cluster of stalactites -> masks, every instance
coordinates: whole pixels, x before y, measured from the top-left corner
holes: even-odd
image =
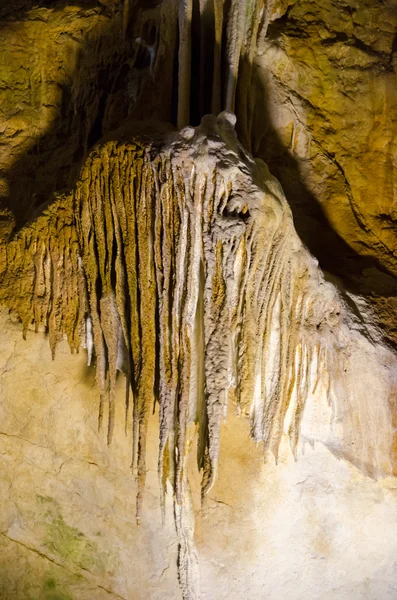
[[[86,162],[76,194],[76,219],[87,286],[99,385],[109,396],[109,441],[112,435],[114,412],[114,387],[120,348],[123,348],[125,369],[131,384],[133,400],[133,463],[136,454],[139,484],[138,510],[145,477],[145,447],[148,417],[155,398],[159,402],[160,420],[159,472],[164,492],[167,479],[172,480],[178,501],[182,500],[182,485],[187,455],[186,451],[189,424],[198,426],[198,461],[204,472],[203,480],[207,489],[214,480],[219,449],[219,431],[238,358],[236,340],[238,326],[241,322],[243,272],[246,242],[246,220],[222,216],[232,187],[215,169],[200,173],[192,163],[174,160],[170,153],[164,152],[152,159],[150,148],[140,149],[135,146],[110,143],[95,151]]]
[[[213,137],[213,152],[202,135],[197,153],[185,151],[188,143],[185,139],[178,151],[169,146],[159,150],[147,144],[109,142],[95,149],[86,160],[74,196],[62,198],[10,244],[1,287],[2,300],[18,312],[26,329],[32,322],[48,326],[52,351],[65,334],[73,351],[84,341],[90,358],[95,351],[96,375],[101,394],[99,421],[100,425],[107,405],[109,444],[113,434],[115,410],[115,387],[117,370],[123,370],[127,379],[126,411],[131,388],[133,419],[132,465],[137,465],[138,485],[137,516],[140,510],[146,470],[145,460],[148,419],[155,401],[159,403],[160,427],[159,472],[164,497],[167,479],[172,482],[178,502],[182,501],[189,438],[192,429],[198,433],[198,464],[203,470],[203,491],[207,491],[215,480],[220,442],[220,427],[230,399],[251,415],[251,435],[277,454],[291,400],[295,398],[287,432],[296,450],[302,411],[309,391],[317,377],[312,368],[314,356],[317,374],[329,359],[321,330],[337,305],[326,306],[324,285],[313,271],[309,256],[297,241],[288,207],[276,187],[255,188],[249,162],[243,163],[235,153]]]
[[[84,332],[84,316],[86,312],[86,300],[84,276],[79,259],[79,245],[76,232],[72,198],[68,196],[59,198],[46,213],[22,229],[13,240],[0,247],[0,302],[18,315],[22,323],[24,338],[32,324],[37,332],[42,327],[48,332],[51,351],[54,358],[57,344],[66,336],[72,352],[78,352]]]
[[[273,4],[262,0],[197,0],[179,0],[178,103],[177,127],[182,127],[194,122],[198,115],[203,116],[207,113],[217,114],[222,110],[234,111],[237,104],[240,124],[245,137],[249,135],[252,125],[251,120],[253,107],[249,101],[250,81],[254,58],[258,45],[259,36],[265,32]],[[191,52],[194,47],[196,52]]]

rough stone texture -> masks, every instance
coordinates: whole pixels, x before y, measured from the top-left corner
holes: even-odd
[[[98,390],[94,383],[93,372],[87,369],[85,352],[73,357],[65,343],[60,346],[58,359],[52,362],[45,335],[29,332],[27,342],[21,339],[20,325],[11,322],[2,311],[1,380],[1,475],[0,597],[5,600],[50,600],[126,598],[178,598],[180,594],[176,571],[176,538],[173,527],[172,506],[168,506],[166,523],[162,528],[157,475],[158,427],[153,421],[149,439],[150,452],[145,499],[146,510],[142,517],[142,527],[136,525],[135,514],[136,482],[130,471],[131,453],[131,434],[124,435],[124,382],[119,382],[116,431],[117,439],[109,450],[105,438],[97,434]]]
[[[27,342],[22,339],[20,325],[1,312],[2,343],[0,357],[1,395],[1,455],[0,596],[6,600],[85,600],[89,598],[172,599],[180,597],[176,568],[177,547],[171,502],[167,502],[165,527],[161,527],[160,500],[157,476],[158,431],[156,414],[149,427],[147,488],[140,527],[135,524],[136,481],[129,471],[131,435],[124,437],[124,382],[119,380],[115,437],[111,450],[97,433],[98,392],[84,354],[71,356],[65,342],[61,344],[54,362],[44,335],[28,332]],[[230,406],[227,422],[223,425],[218,480],[201,507],[200,488],[193,448],[190,478],[196,524],[195,541],[199,559],[203,598],[219,599],[266,598],[277,600],[283,596],[296,600],[306,597],[324,599],[395,598],[397,591],[397,486],[394,478],[373,479],[337,455],[336,447],[348,449],[360,456],[363,446],[375,443],[381,452],[385,427],[378,409],[369,405],[385,384],[385,366],[392,357],[372,351],[364,340],[352,356],[351,368],[359,378],[364,360],[369,376],[362,384],[367,390],[368,408],[359,389],[350,416],[360,418],[362,429],[355,432],[355,440],[347,440],[352,431],[347,419],[338,418],[330,430],[331,410],[322,391],[306,412],[302,429],[305,439],[295,462],[286,439],[277,466],[272,459],[264,462],[262,449],[249,440],[249,421],[236,415],[235,405]],[[348,424],[345,434],[340,434],[341,425]]]
[[[175,9],[169,1],[156,8],[155,3],[134,2],[133,21],[127,21],[119,1],[102,3],[90,2],[73,3],[56,2],[41,6],[28,2],[3,10],[0,41],[0,199],[13,212],[19,226],[47,204],[55,191],[71,189],[87,151],[108,131],[116,128],[124,118],[169,120],[171,112],[172,71],[175,40]],[[156,78],[153,61],[156,57]]]
[[[124,381],[118,380],[114,441],[110,450],[96,432],[98,392],[83,355],[71,357],[62,342],[56,363],[51,363],[47,340],[30,332],[26,343],[20,337],[20,326],[3,313],[0,358],[1,463],[1,557],[0,596],[7,599],[52,600],[99,598],[196,598],[224,598],[392,598],[397,595],[396,532],[396,463],[396,359],[380,342],[396,346],[396,254],[396,40],[397,8],[395,0],[281,0],[180,2],[179,23],[177,3],[172,0],[18,1],[0,7],[0,198],[0,236],[4,239],[43,210],[55,192],[72,190],[81,164],[93,144],[127,117],[197,125],[204,112],[235,108],[240,141],[256,155],[265,159],[284,187],[298,233],[326,271],[326,277],[340,288],[346,303],[365,322],[349,334],[349,353],[338,374],[339,395],[329,397],[330,382],[324,375],[315,393],[307,396],[296,463],[288,446],[288,431],[283,430],[278,466],[250,441],[248,420],[236,417],[237,408],[232,400],[222,432],[217,481],[202,504],[193,446],[188,480],[184,493],[188,508],[184,516],[168,497],[165,527],[160,526],[160,489],[157,483],[158,417],[149,420],[146,490],[141,527],[134,522],[137,485],[129,470],[131,438],[123,438]],[[177,559],[182,532],[187,538],[189,579],[178,581]],[[189,513],[190,485],[194,515]]]
[[[357,252],[374,256],[392,272],[396,273],[396,166],[397,98],[396,57],[397,5],[393,2],[342,0],[317,3],[304,0],[273,2],[267,36],[262,41],[256,62],[258,78],[263,77],[263,84],[268,100],[268,115],[275,134],[269,144],[269,130],[261,132],[254,142],[254,152],[270,157],[284,188],[296,199],[302,194],[302,186],[296,186],[296,175],[308,194],[315,197],[332,228]],[[287,153],[290,158],[289,164],[284,164]]]

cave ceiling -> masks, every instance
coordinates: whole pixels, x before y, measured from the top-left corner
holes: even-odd
[[[320,4],[302,1],[253,2],[244,18],[233,7],[219,2],[187,2],[185,18],[174,0],[146,2],[91,1],[21,2],[1,6],[0,101],[1,107],[0,187],[3,231],[22,226],[51,202],[55,194],[72,189],[86,154],[103,135],[120,127],[126,120],[168,123],[174,126],[198,125],[203,114],[228,109],[236,112],[238,137],[246,149],[267,162],[272,173],[280,180],[292,210],[298,234],[326,272],[350,292],[370,298],[387,339],[393,344],[395,333],[394,315],[396,291],[396,193],[395,189],[397,92],[395,67],[397,7],[395,2],[331,1]],[[191,17],[192,27],[186,29],[186,23]]]

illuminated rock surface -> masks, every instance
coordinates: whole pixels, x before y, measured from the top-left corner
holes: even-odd
[[[0,368],[2,538],[0,596],[7,599],[142,598],[394,598],[397,591],[396,540],[396,319],[394,169],[396,8],[393,2],[284,3],[184,2],[157,2],[46,3],[32,8],[28,1],[0,10],[2,21],[0,85],[1,126],[0,299],[3,305]],[[132,124],[150,118],[152,124]]]
[[[106,447],[106,435],[97,435],[98,391],[84,355],[72,356],[65,341],[59,346],[56,361],[51,361],[47,338],[29,331],[27,342],[21,339],[20,325],[11,322],[3,312],[1,325],[5,335],[1,355],[2,393],[1,416],[1,462],[2,474],[1,497],[1,594],[5,599],[110,598],[101,586],[124,598],[180,598],[176,567],[177,547],[170,494],[167,501],[165,527],[161,526],[160,498],[157,474],[158,444],[158,413],[151,419],[148,434],[146,491],[140,527],[135,524],[136,483],[130,472],[131,436],[124,438],[124,380],[117,385],[116,426],[112,448]],[[195,543],[199,557],[203,598],[301,598],[307,595],[316,598],[395,598],[396,590],[397,489],[394,478],[374,480],[347,461],[339,458],[323,442],[330,438],[330,408],[322,395],[304,416],[302,431],[307,439],[320,438],[313,446],[307,442],[295,462],[285,441],[277,467],[271,459],[264,465],[262,448],[249,439],[249,420],[236,417],[235,405],[230,406],[226,424],[222,425],[222,439],[217,480],[202,508],[194,453],[192,457],[192,482],[195,516]],[[369,400],[379,397],[379,384],[372,371],[362,384]],[[374,428],[381,437],[381,423],[365,421],[359,450]],[[355,408],[362,408],[363,394],[357,396]],[[356,363],[359,380],[362,355]]]

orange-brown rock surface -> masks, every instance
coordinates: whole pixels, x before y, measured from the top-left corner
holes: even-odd
[[[304,0],[236,3],[228,9],[222,2],[192,2],[192,26],[184,32],[175,1],[131,2],[21,2],[1,9],[0,124],[0,197],[20,225],[48,203],[54,191],[70,190],[90,146],[128,117],[133,120],[152,119],[177,125],[178,113],[189,115],[178,124],[198,124],[202,114],[224,108],[236,110],[238,135],[244,146],[265,160],[282,185],[291,206],[299,235],[330,276],[340,278],[349,291],[370,297],[389,340],[395,341],[396,284],[386,273],[396,274],[395,222],[396,204],[394,187],[396,115],[395,35],[397,18],[395,2],[357,1],[315,3]]]
[[[21,0],[0,6],[0,312],[4,344],[0,345],[0,503],[0,597],[6,600],[85,600],[89,598],[231,598],[394,598],[396,594],[397,337],[397,196],[395,190],[397,107],[397,0],[354,0]],[[100,424],[107,417],[107,433],[97,429],[98,406]],[[65,339],[79,356],[66,356]]]

